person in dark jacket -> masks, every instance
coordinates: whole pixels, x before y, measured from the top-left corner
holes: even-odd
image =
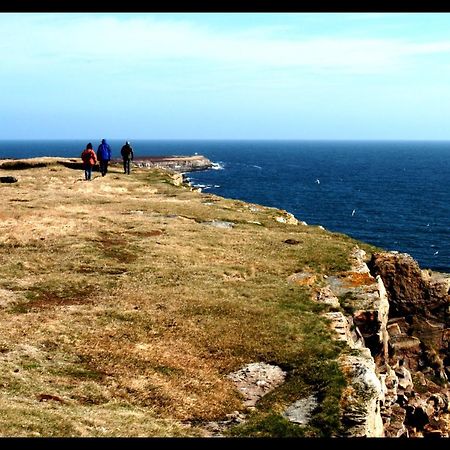
[[[133,148],[131,146],[129,141],[126,141],[125,145],[121,148],[121,155],[123,160],[124,174],[130,174],[130,168],[131,162],[134,158]]]
[[[102,139],[102,143],[99,146],[97,152],[97,158],[99,163],[100,169],[102,176],[105,176],[108,170],[108,166],[109,162],[111,159],[111,148],[109,144],[107,143],[105,139]]]
[[[83,166],[85,173],[85,180],[90,181],[92,176],[92,170],[97,161],[96,156],[91,143],[88,143],[85,150],[81,153],[81,158],[83,162]]]

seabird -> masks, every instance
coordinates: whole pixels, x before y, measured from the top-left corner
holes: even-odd
[[[433,254],[436,255],[440,252],[438,251],[437,251]]]
[[[316,183],[319,184],[320,184],[320,180],[318,179],[316,179]]]
[[[351,216],[352,215],[353,217],[356,211],[356,209],[353,209]]]

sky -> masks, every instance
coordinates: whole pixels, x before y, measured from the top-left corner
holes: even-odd
[[[0,14],[0,139],[75,139],[99,135],[109,138],[146,139],[291,139],[450,140],[450,13],[230,13],[4,13]]]

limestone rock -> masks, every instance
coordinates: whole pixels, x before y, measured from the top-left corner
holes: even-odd
[[[211,221],[203,222],[204,224],[217,228],[228,229],[233,228],[234,224],[233,222],[223,221],[218,220],[215,220]]]
[[[294,225],[298,225],[299,223],[298,219],[291,213],[288,212],[283,210],[278,210],[283,214],[280,216],[276,216],[275,219],[277,222],[289,224]]]
[[[398,365],[398,366],[394,368],[395,374],[397,375],[398,379],[398,388],[397,392],[399,393],[403,393],[406,391],[410,392],[412,391],[414,387],[410,371],[403,365]]]
[[[339,308],[340,304],[338,299],[333,293],[329,286],[324,286],[326,287],[321,288],[317,294],[316,299],[319,303],[326,304],[334,308]]]
[[[386,419],[385,426],[385,433],[386,437],[409,437],[409,433],[405,425],[406,412],[404,408],[397,404],[394,404],[390,410],[389,415]]]
[[[350,269],[354,272],[361,273],[370,273],[370,271],[365,261],[367,257],[367,256],[366,252],[358,247],[355,247],[352,251],[350,256],[352,265],[352,269]]]
[[[390,348],[397,354],[404,352],[413,353],[417,353],[417,354],[421,352],[420,341],[419,339],[413,336],[401,335],[396,335],[391,337],[389,344]]]
[[[352,319],[345,316],[340,312],[330,312],[322,314],[330,321],[330,328],[334,331],[335,335],[335,339],[346,342],[351,348],[355,349],[364,347],[364,342],[361,335],[354,329],[352,329],[353,327]]]
[[[181,173],[177,173],[172,175],[172,181],[175,186],[179,186],[183,185],[184,181],[184,178],[182,174]]]
[[[404,316],[418,314],[428,317],[435,317],[443,319],[448,316],[448,308],[450,301],[448,290],[449,283],[448,278],[443,277],[433,280],[429,275],[424,277],[423,273],[418,264],[410,255],[403,253],[382,252],[373,254],[369,266],[373,274],[380,275],[388,293],[393,316]]]
[[[398,377],[395,372],[390,366],[386,364],[383,368],[382,372],[379,376],[382,389],[382,395],[380,399],[382,403],[381,413],[384,415],[389,414],[385,411],[390,411],[390,407],[396,403],[398,395],[398,389],[399,381]]]
[[[391,339],[402,334],[402,332],[398,324],[397,323],[389,324],[388,322],[387,329],[389,336],[390,340]]]
[[[347,355],[342,356],[339,361],[342,370],[347,380],[348,385],[344,390],[340,401],[341,411],[341,421],[345,429],[344,435],[350,437],[384,437],[384,431],[383,424],[380,412],[380,398],[382,394],[382,386],[375,372],[375,363],[369,352],[365,352],[361,351],[359,356]]]
[[[369,264],[373,273],[382,278],[389,298],[390,314],[392,318],[397,318],[400,335],[397,328],[390,327],[391,335],[389,346],[392,358],[407,360],[409,369],[414,371],[431,369],[430,376],[436,376],[446,382],[448,381],[445,366],[450,357],[449,348],[450,298],[449,292],[450,282],[450,275],[444,274],[435,274],[430,271],[421,270],[417,262],[409,255],[405,253],[389,252],[374,253]]]
[[[284,382],[286,374],[280,367],[261,362],[259,363],[252,363],[235,372],[228,375],[231,380],[234,381],[238,389],[244,395],[244,405],[252,407],[264,395],[271,391]]]
[[[287,408],[283,415],[285,417],[290,421],[301,425],[305,425],[309,422],[311,418],[311,414],[318,404],[314,394],[305,398],[298,400],[291,405]]]

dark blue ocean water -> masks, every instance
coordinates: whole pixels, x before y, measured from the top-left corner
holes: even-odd
[[[450,273],[450,142],[388,141],[137,141],[131,141],[137,156],[203,154],[224,169],[189,173],[188,177],[194,185],[202,186],[205,192],[287,210],[308,224],[321,225],[331,231],[340,232],[386,249],[407,252],[417,260],[421,267]],[[13,158],[37,156],[79,156],[88,140],[60,141],[0,141],[0,158]],[[118,157],[123,141],[110,140],[114,157]],[[92,141],[95,149],[99,142]]]

